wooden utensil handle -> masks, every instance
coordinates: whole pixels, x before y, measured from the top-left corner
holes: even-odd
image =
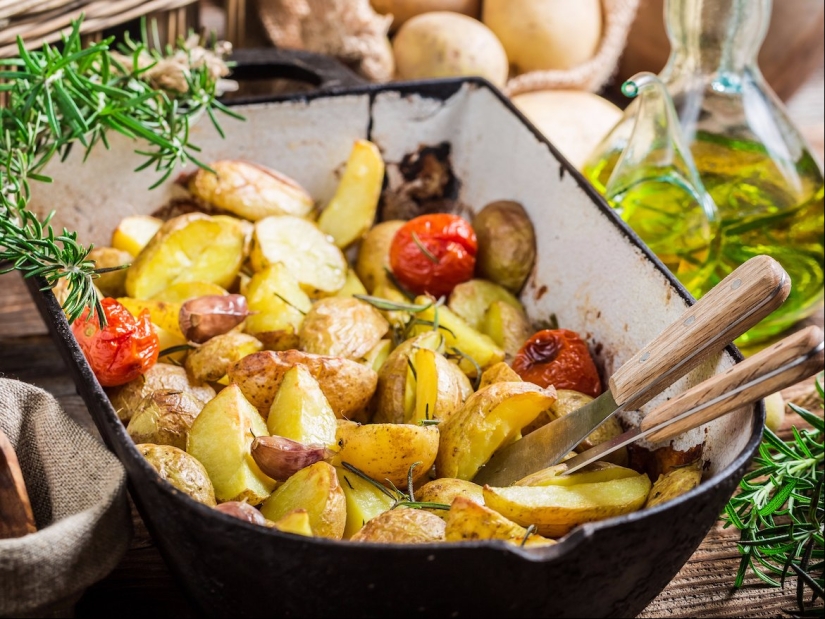
[[[640,407],[710,356],[718,352],[780,306],[790,293],[790,278],[777,261],[765,255],[752,258],[739,267],[703,296],[678,319],[616,371],[610,379],[610,390],[617,404],[626,403],[629,409]],[[693,355],[686,355],[686,351],[691,351]]]
[[[707,407],[648,436],[648,440],[655,442],[668,440],[736,409],[794,384],[812,375],[823,368],[823,331],[818,327],[812,326],[786,338],[720,374],[707,380],[659,406],[646,416],[639,429],[646,431],[697,407],[709,403]],[[735,392],[738,388],[760,377],[766,377],[763,381],[751,387]],[[782,368],[798,359],[802,362],[782,370]],[[766,376],[776,371],[775,376]]]
[[[36,531],[35,521],[22,473],[16,454],[7,436],[0,429],[0,539],[20,537]]]

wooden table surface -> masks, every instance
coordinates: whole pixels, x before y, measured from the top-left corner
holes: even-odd
[[[784,590],[765,587],[756,577],[749,577],[744,588],[735,591],[732,586],[739,560],[736,544],[738,534],[718,525],[711,530],[701,546],[666,589],[644,611],[639,617],[785,617],[796,608],[794,579]],[[1,275],[0,300],[0,376],[19,379],[40,386],[55,395],[69,415],[96,435],[93,423],[40,319],[23,283],[17,274]],[[118,567],[105,579],[90,588],[75,607],[77,617],[110,617],[114,611],[121,617],[193,617],[197,614],[172,577],[134,509],[135,535],[130,549]],[[823,75],[821,70],[790,103],[791,114],[802,129],[822,162],[823,154]],[[785,392],[786,399],[798,400],[808,398],[812,392],[812,382],[808,381]],[[821,310],[807,322],[823,325],[823,314]],[[782,434],[789,434],[789,414]]]

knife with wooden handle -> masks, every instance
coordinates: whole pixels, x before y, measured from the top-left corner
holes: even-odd
[[[714,376],[660,405],[646,416],[640,425],[565,462],[565,475],[576,471],[641,438],[646,438],[652,442],[666,441],[785,388],[809,377],[822,370],[825,359],[823,333],[819,327],[811,326],[780,341],[718,375]]]
[[[681,316],[615,372],[609,382],[609,390],[583,407],[553,421],[498,451],[473,479],[474,483],[506,486],[529,474],[558,462],[607,419],[618,411],[637,409],[713,354],[717,353],[781,305],[790,293],[790,277],[775,260],[764,254],[748,260],[709,291]]]

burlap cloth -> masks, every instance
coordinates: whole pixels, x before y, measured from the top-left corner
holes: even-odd
[[[131,520],[126,495],[126,478],[124,470],[115,456],[64,413],[55,399],[45,391],[18,381],[0,378],[0,428],[8,437],[18,456],[38,528],[37,532],[19,538],[0,540],[0,616],[69,616],[74,603],[88,586],[106,576],[119,562],[127,550],[132,535]]]

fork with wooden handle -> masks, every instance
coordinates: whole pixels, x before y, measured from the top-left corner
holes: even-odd
[[[565,462],[567,468],[563,474],[570,474],[622,447],[641,438],[646,438],[652,442],[666,441],[780,390],[811,376],[823,368],[824,351],[823,332],[819,327],[812,326],[791,335],[720,374],[714,376],[662,404],[646,415],[639,427],[592,448]]]

